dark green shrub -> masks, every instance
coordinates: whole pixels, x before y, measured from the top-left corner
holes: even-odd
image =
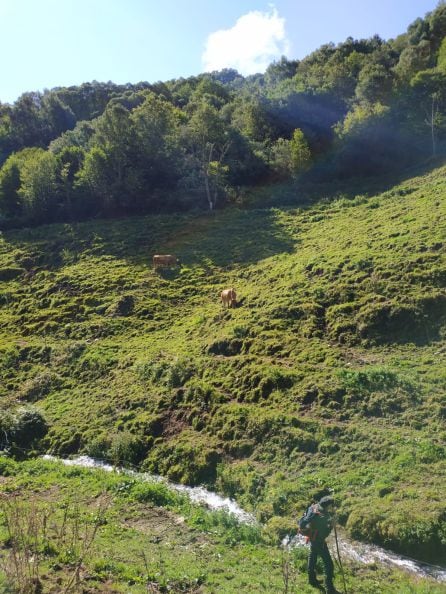
[[[233,328],[233,330],[234,336],[237,338],[242,339],[248,336],[250,331],[248,327],[244,326],[237,326]]]
[[[11,370],[15,369],[19,366],[20,362],[20,355],[19,351],[17,347],[10,347],[1,351],[0,352],[0,369]]]
[[[55,453],[60,456],[69,456],[78,453],[82,445],[83,440],[82,436],[78,431],[74,431],[66,429],[52,437],[51,443]]]
[[[192,377],[195,372],[195,367],[191,359],[185,358],[181,358],[174,361],[169,367],[165,375],[165,382],[168,387],[174,388],[182,386]]]
[[[199,407],[200,411],[204,409],[208,410],[214,406],[222,403],[226,398],[213,386],[204,380],[197,378],[193,378],[188,383],[184,391],[184,396],[183,401],[188,404],[193,404]]]
[[[0,419],[0,430],[5,447],[9,445],[25,454],[30,449],[38,446],[38,442],[47,434],[48,429],[48,425],[42,413],[36,408],[32,406],[18,408],[12,411],[8,411],[1,414]]]
[[[85,449],[85,453],[93,458],[100,460],[109,460],[109,451],[111,443],[111,437],[107,434],[100,434],[91,441],[86,444]]]
[[[140,435],[144,436],[145,441],[155,438],[161,435],[163,428],[165,417],[163,414],[158,414],[148,411],[139,411],[137,415],[129,420],[125,424],[125,428],[135,435]],[[140,408],[136,406],[133,408]]]
[[[285,426],[279,433],[279,437],[275,437],[275,442],[278,443],[283,453],[289,454],[294,450],[301,452],[315,453],[318,448],[318,442],[312,434],[295,427],[289,427]]]
[[[89,381],[99,378],[106,375],[116,366],[117,362],[116,354],[113,350],[103,349],[95,349],[91,348],[84,351],[82,355],[78,360],[77,366],[79,370],[80,377],[85,378]]]
[[[320,442],[318,446],[318,451],[319,451],[324,454],[332,454],[338,451],[339,450],[339,446],[338,444],[334,442],[329,440],[325,440],[325,441]]]
[[[405,410],[419,399],[419,394],[417,390],[417,386],[407,379],[400,376],[392,370],[384,367],[377,367],[369,366],[358,370],[350,369],[343,369],[336,373],[341,382],[344,392],[343,401],[345,406],[359,408],[366,416],[387,416]]]
[[[446,460],[446,446],[435,443],[430,440],[420,440],[416,445],[416,456],[418,460],[422,463],[426,464],[433,463],[437,462],[441,460]]]
[[[275,545],[279,545],[286,536],[294,536],[297,532],[297,526],[295,521],[293,521],[289,518],[284,518],[280,516],[274,516],[268,520],[263,530],[263,535],[267,540]]]
[[[227,464],[222,464],[218,466],[218,474],[217,483],[219,490],[223,492],[227,496],[239,499],[244,495],[249,495],[249,498],[255,501],[261,496],[266,484],[266,478],[262,472],[248,460],[240,460]]]
[[[422,344],[438,338],[439,329],[446,319],[446,297],[444,293],[439,292],[422,296],[409,303],[396,303],[390,301],[369,303],[361,309],[357,317],[358,330],[361,337],[373,340],[377,343],[396,342],[400,343],[413,342]]]
[[[67,362],[72,362],[76,360],[84,353],[87,348],[87,344],[82,342],[75,342],[67,347],[66,352],[66,358]]]
[[[0,456],[0,476],[14,476],[18,470],[18,464],[13,460],[4,456]]]
[[[343,369],[338,372],[338,376],[341,380],[345,388],[362,394],[374,391],[388,391],[407,383],[402,381],[396,373],[389,369],[382,367],[370,367],[363,370],[357,370]]]
[[[268,398],[274,391],[283,391],[292,387],[296,381],[296,377],[293,371],[274,365],[253,365],[246,368],[243,374],[240,375],[238,391],[239,395],[239,400],[249,402],[258,402],[259,400]]]
[[[327,309],[326,316],[327,331],[330,338],[332,338],[343,344],[353,344],[358,341],[357,329],[355,316],[359,308],[358,302],[349,302],[331,306]]]

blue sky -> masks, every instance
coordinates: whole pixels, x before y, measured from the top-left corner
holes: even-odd
[[[324,43],[342,41],[349,36],[360,38],[377,34],[387,39],[402,33],[413,20],[436,7],[438,0],[277,0],[273,2],[252,0],[0,0],[0,50],[2,57],[0,81],[0,102],[13,102],[22,92],[75,84],[94,80],[118,83],[165,80],[193,75],[207,70],[234,67],[244,74],[261,71],[273,60],[285,55],[290,58],[302,58]]]

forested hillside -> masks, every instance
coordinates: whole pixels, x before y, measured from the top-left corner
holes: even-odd
[[[418,163],[444,149],[446,84],[446,7],[442,1],[434,12],[416,20],[403,35],[388,41],[376,37],[362,40],[349,39],[338,45],[326,44],[301,61],[283,59],[270,65],[265,74],[245,78],[230,70],[152,84],[145,83],[122,85],[94,82],[75,87],[53,89],[42,93],[25,93],[12,105],[0,104],[0,224],[7,227],[57,221],[72,221],[91,217],[215,207],[226,201],[237,201],[252,186],[304,175],[308,180],[333,179],[374,175]]]
[[[285,557],[276,544],[296,530],[296,518],[314,497],[333,492],[344,536],[380,545],[429,563],[444,564],[446,549],[445,477],[446,473],[446,5],[442,3],[395,40],[352,40],[322,47],[301,61],[282,59],[262,74],[245,78],[231,70],[153,84],[94,83],[23,95],[12,105],[0,104],[0,451],[0,591],[44,592],[284,592],[288,571],[298,592],[307,593],[304,555],[300,549]],[[46,453],[66,458],[80,453],[117,465],[158,474],[178,483],[205,486],[236,499],[259,522],[245,527],[225,514],[210,515],[159,483],[141,483],[135,475],[97,474],[34,458]],[[357,594],[443,593],[444,584],[412,579],[387,567],[347,565],[348,590]],[[154,270],[153,254],[171,254],[178,265]],[[235,288],[237,307],[225,308],[220,299],[222,289]]]

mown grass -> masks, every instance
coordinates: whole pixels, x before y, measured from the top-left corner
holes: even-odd
[[[8,437],[14,450],[39,448],[64,456],[81,451],[119,463],[136,464],[180,482],[209,484],[234,497],[272,526],[291,525],[313,495],[331,487],[339,500],[341,522],[358,538],[375,541],[426,560],[442,560],[446,551],[444,489],[445,470],[446,268],[445,171],[444,167],[373,196],[341,197],[314,205],[225,210],[208,215],[159,216],[46,227],[3,233],[0,245],[0,317],[1,373],[0,396],[6,408],[35,407],[44,413],[49,428],[45,438],[23,445],[18,431]],[[182,268],[155,273],[151,266],[152,253],[177,253]],[[240,301],[236,309],[224,310],[219,301],[220,290],[234,285]]]

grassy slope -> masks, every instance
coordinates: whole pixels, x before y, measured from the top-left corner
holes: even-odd
[[[14,465],[0,457],[0,468],[5,475],[0,485],[0,511],[7,510],[8,518],[15,518],[10,510],[19,510],[21,518],[33,518],[33,537],[28,547],[39,560],[37,575],[45,592],[61,593],[65,590],[79,562],[79,585],[70,591],[89,593],[97,592],[137,594],[147,592],[161,592],[206,594],[263,593],[284,592],[284,562],[288,563],[289,591],[309,594],[315,590],[306,584],[306,550],[298,549],[288,555],[272,543],[258,528],[240,526],[225,514],[208,512],[190,505],[177,494],[169,492],[163,485],[140,482],[125,476],[62,466],[52,462],[33,461]],[[430,581],[410,578],[402,572],[374,566],[368,567],[353,564],[346,567],[347,591],[359,594],[440,594],[446,589]],[[3,544],[0,556],[0,592],[7,592],[1,573],[11,549],[6,526],[0,525],[0,539]],[[100,516],[99,528],[91,546],[85,550],[84,535],[90,536],[96,520]],[[8,573],[10,584],[14,576],[19,576],[17,585],[24,585],[26,573],[15,572],[10,569]],[[12,533],[19,527],[27,523],[11,521]],[[24,569],[28,566],[18,561],[15,566]],[[73,533],[78,535],[73,546]],[[42,520],[46,517],[45,530]]]
[[[312,493],[328,485],[341,497],[341,519],[354,536],[384,543],[413,555],[435,560],[445,552],[445,507],[443,494],[445,473],[446,265],[445,168],[371,198],[343,199],[302,209],[280,208],[223,211],[210,216],[153,217],[59,226],[4,233],[0,249],[2,287],[0,314],[2,401],[13,407],[19,402],[33,402],[44,410],[51,426],[45,445],[62,456],[79,451],[136,462],[143,454],[145,467],[179,481],[216,483],[219,490],[235,496],[279,533],[287,530]],[[184,264],[181,270],[155,274],[150,267],[152,253],[177,253]],[[224,312],[219,302],[220,289],[234,285],[240,298],[240,307]]]

